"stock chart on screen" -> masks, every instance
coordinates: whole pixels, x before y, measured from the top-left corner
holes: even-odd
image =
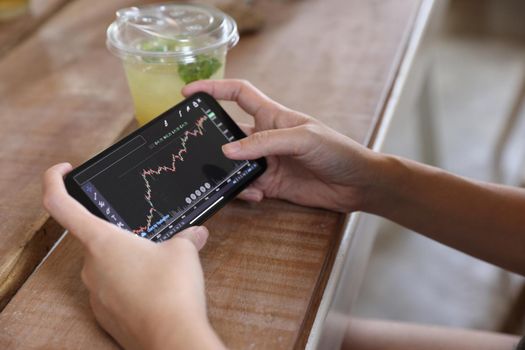
[[[223,199],[225,194],[257,168],[256,162],[230,160],[224,156],[220,146],[234,139],[232,134],[203,101],[197,99],[153,124],[140,133],[74,176],[74,179],[93,203],[109,221],[140,236],[157,241],[168,239],[185,226],[191,225],[202,215]]]

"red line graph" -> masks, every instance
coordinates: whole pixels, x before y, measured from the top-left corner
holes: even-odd
[[[146,225],[133,230],[133,233],[138,234],[150,227],[155,213],[162,215],[155,207],[152,200],[152,189],[148,177],[165,173],[176,173],[177,162],[184,162],[184,156],[187,152],[187,142],[190,137],[196,137],[204,135],[204,130],[203,123],[209,118],[206,116],[201,116],[195,123],[195,128],[184,132],[183,136],[180,137],[181,145],[179,150],[171,154],[171,162],[167,165],[160,165],[154,169],[143,169],[141,175],[145,185],[146,191],[144,197],[150,208],[146,217]]]

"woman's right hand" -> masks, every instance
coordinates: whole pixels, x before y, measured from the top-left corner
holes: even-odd
[[[226,157],[239,160],[246,159],[251,160],[266,156],[268,163],[268,170],[238,197],[246,200],[259,201],[264,197],[284,199],[302,205],[325,208],[343,212],[360,210],[365,199],[368,186],[376,174],[373,170],[375,162],[379,157],[372,151],[309,116],[289,109],[270,99],[248,82],[240,80],[207,80],[194,82],[183,89],[183,95],[188,96],[199,91],[204,91],[217,99],[234,101],[249,114],[253,116],[255,122],[253,126],[242,126],[248,137],[222,146]]]

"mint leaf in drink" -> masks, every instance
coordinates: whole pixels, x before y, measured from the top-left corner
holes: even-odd
[[[207,79],[211,77],[214,73],[218,71],[221,66],[221,62],[217,58],[206,55],[197,55],[195,61],[190,63],[180,63],[178,69],[179,74],[183,81],[187,84],[197,80]]]

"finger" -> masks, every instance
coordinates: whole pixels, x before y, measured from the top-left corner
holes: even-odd
[[[256,202],[260,202],[264,197],[264,193],[260,190],[252,187],[249,187],[245,189],[237,196],[237,198],[245,201]]]
[[[251,115],[257,118],[258,114],[265,117],[270,117],[278,110],[279,104],[268,97],[250,83],[244,80],[225,79],[223,80],[202,80],[191,83],[184,87],[182,91],[183,95],[188,96],[200,91],[205,92],[220,100],[227,100],[237,102],[241,108]]]
[[[223,145],[222,149],[225,155],[230,159],[243,160],[245,159],[250,160],[268,156],[277,155],[300,156],[317,146],[320,141],[316,136],[317,134],[313,127],[305,126],[301,126],[292,128],[267,130],[254,133],[243,139]]]
[[[178,233],[172,241],[179,239],[186,239],[193,243],[195,247],[199,250],[203,248],[206,243],[207,239],[208,239],[209,233],[206,227],[202,226],[193,226]],[[170,240],[166,243],[169,244]]]
[[[239,128],[247,135],[249,135],[253,134],[255,129],[254,126],[246,123],[238,123]]]
[[[104,225],[105,227],[105,222],[91,214],[88,210],[68,194],[64,184],[63,178],[72,168],[69,163],[62,163],[49,168],[45,173],[43,179],[43,204],[46,209],[57,221],[85,244],[92,239],[92,235],[96,232],[98,232],[97,227]]]

